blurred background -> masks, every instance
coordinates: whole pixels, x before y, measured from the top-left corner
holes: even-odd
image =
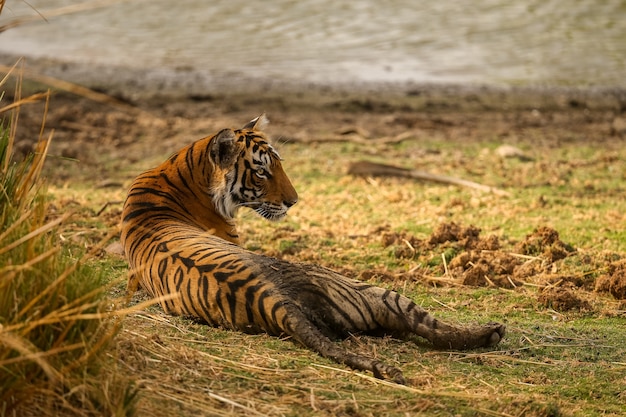
[[[260,2],[245,0],[177,0],[148,0],[81,2],[76,0],[8,0],[0,17],[0,27],[18,21],[20,25],[0,33],[0,54],[52,58],[71,64],[123,67],[191,78],[195,76],[235,77],[329,84],[393,82],[481,84],[507,86],[583,86],[626,87],[626,0],[517,0],[478,0],[471,2],[456,0],[418,1],[408,0],[364,1],[308,0],[275,0]],[[82,11],[72,8],[80,4]]]

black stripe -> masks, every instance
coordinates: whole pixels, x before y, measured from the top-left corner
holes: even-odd
[[[202,275],[198,283],[197,307],[201,309],[201,315],[210,323],[216,323],[216,318],[212,317],[209,307],[212,303],[209,297],[211,285],[210,284],[210,279],[206,276]]]
[[[255,296],[259,290],[264,284],[258,281],[255,285],[251,285],[246,289],[245,293],[245,297],[246,301],[245,305],[248,322],[252,324],[256,324],[254,316],[254,312],[253,308]]]
[[[300,293],[308,293],[313,295],[318,301],[318,306],[324,302],[346,321],[351,327],[351,329],[360,329],[356,322],[352,319],[351,315],[346,312],[343,308],[322,289],[316,286],[312,286],[311,283],[312,288],[300,288]]]

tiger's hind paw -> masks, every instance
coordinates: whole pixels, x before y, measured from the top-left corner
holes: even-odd
[[[506,333],[506,326],[502,324],[495,322],[489,322],[485,327],[493,329],[491,334],[484,345],[486,347],[494,346],[498,344],[502,340]]]
[[[431,340],[435,347],[444,349],[463,350],[485,347],[495,346],[501,341],[505,334],[506,330],[506,326],[499,323],[492,322],[485,325],[479,325],[465,328],[461,327],[453,327],[444,332],[437,333]]]
[[[491,347],[497,345],[503,338],[506,332],[506,326],[496,322],[491,322],[484,325],[481,325],[468,329],[469,335],[466,336],[459,346],[452,348],[463,350],[484,347]]]

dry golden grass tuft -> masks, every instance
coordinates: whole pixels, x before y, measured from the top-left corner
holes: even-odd
[[[102,272],[88,262],[112,236],[101,237],[91,252],[76,253],[60,244],[57,233],[60,227],[72,214],[67,211],[56,216],[50,213],[41,173],[53,134],[43,135],[50,92],[21,98],[22,76],[16,64],[0,82],[0,89],[4,90],[11,74],[17,73],[13,103],[0,107],[0,114],[10,114],[10,124],[0,126],[0,409],[0,415],[49,416],[60,414],[82,416],[108,414],[126,415],[132,413],[136,391],[130,381],[119,374],[103,372],[105,363],[100,357],[116,334],[121,322],[120,317],[126,312],[115,310],[121,300],[104,298],[109,283],[103,279]],[[45,100],[36,148],[22,160],[15,158],[15,140],[21,108],[41,100]]]

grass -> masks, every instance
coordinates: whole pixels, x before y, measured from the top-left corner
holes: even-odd
[[[23,160],[13,159],[20,107],[40,99],[49,100],[50,93],[20,99],[21,81],[18,77],[14,103],[1,108],[0,112],[10,116],[0,127],[0,416],[27,415],[132,415],[136,392],[132,382],[123,376],[106,369],[114,362],[104,356],[120,325],[120,319],[111,307],[120,301],[105,296],[110,281],[98,264],[89,260],[94,255],[76,247],[62,244],[58,232],[70,216],[70,212],[52,213],[41,174],[51,137],[40,134],[36,149]],[[42,117],[45,122],[45,110]]]
[[[594,291],[596,281],[609,276],[609,266],[623,262],[626,246],[623,224],[626,204],[619,196],[623,191],[625,151],[620,140],[605,138],[600,146],[584,146],[584,138],[571,137],[559,144],[532,134],[515,144],[536,158],[529,162],[498,158],[494,153],[499,141],[487,135],[465,142],[456,136],[442,141],[435,133],[395,145],[385,145],[373,150],[348,144],[282,144],[280,152],[301,198],[284,223],[271,224],[246,211],[238,219],[248,249],[292,260],[319,263],[353,276],[401,291],[441,318],[462,323],[502,321],[508,325],[508,335],[497,348],[465,352],[434,351],[417,339],[415,344],[357,336],[343,342],[352,350],[372,354],[403,369],[410,385],[403,387],[380,381],[326,360],[288,341],[261,335],[252,336],[216,329],[179,317],[166,316],[156,306],[128,315],[116,340],[117,372],[137,381],[139,415],[402,415],[591,416],[622,415],[625,396],[625,304],[604,291]],[[534,269],[518,278],[514,286],[503,287],[489,280],[478,286],[463,285],[465,271],[453,268],[453,259],[471,251],[458,241],[418,246],[413,256],[396,256],[407,242],[427,241],[441,225],[454,222],[465,228],[473,224],[481,229],[480,238],[497,235],[501,249],[481,254],[491,266],[507,260]],[[101,235],[116,228],[122,205],[113,203],[99,215],[95,215],[108,202],[118,202],[124,199],[124,187],[96,189],[83,182],[51,190],[60,207],[71,201],[81,209],[81,218],[65,232],[81,245],[90,246]],[[504,188],[513,194],[508,198],[447,186],[393,178],[355,178],[344,175],[347,164],[362,157],[452,175]],[[577,250],[553,261],[549,244],[522,254],[519,244],[541,226],[557,230],[560,242]],[[108,174],[111,179],[127,184],[131,176],[174,151],[170,148],[157,157],[149,153],[145,160]],[[126,263],[113,254],[100,259],[112,283],[126,275]],[[117,283],[110,292],[121,297],[125,284]],[[401,236],[386,246],[385,234]],[[573,297],[573,304],[562,303],[561,294]]]
[[[136,411],[136,415],[275,415],[298,416],[339,415],[621,416],[626,395],[625,304],[595,284],[616,275],[626,255],[624,183],[626,152],[622,139],[588,121],[596,116],[581,109],[543,114],[521,111],[485,113],[375,114],[320,108],[306,113],[307,124],[289,125],[289,110],[273,129],[284,130],[280,153],[301,198],[284,222],[271,224],[244,210],[238,219],[246,248],[290,260],[318,263],[406,294],[439,317],[461,323],[504,321],[509,333],[498,347],[467,352],[435,351],[418,339],[413,343],[355,335],[344,342],[351,350],[377,356],[402,369],[410,384],[406,387],[390,384],[330,362],[288,340],[261,335],[247,335],[206,326],[184,318],[168,316],[138,293],[115,335],[100,352],[100,376],[111,414]],[[44,204],[56,219],[70,210],[74,215],[56,227],[54,235],[63,237],[66,259],[74,260],[91,248],[98,258],[86,265],[98,270],[109,301],[124,297],[127,263],[112,250],[99,250],[98,243],[109,234],[116,234],[126,187],[136,174],[162,160],[186,142],[165,126],[172,125],[188,134],[185,141],[239,123],[239,115],[214,112],[210,123],[204,115],[180,121],[180,115],[154,123],[137,117],[142,137],[133,142],[115,130],[115,110],[98,110],[98,116],[110,121],[102,135],[119,135],[120,148],[97,142],[92,151],[73,160],[59,159],[46,171],[51,179]],[[455,187],[395,178],[355,178],[345,174],[347,164],[361,158],[464,178],[505,189],[512,194],[507,198]],[[315,143],[288,139],[299,134],[310,140],[351,123],[358,126],[367,117],[372,138],[408,132],[413,136],[398,144]],[[499,249],[479,251],[466,246],[458,239],[430,245],[426,242],[443,226],[453,223],[466,230],[471,224],[481,229],[480,239],[497,236]],[[552,259],[560,246],[527,240],[545,226],[557,231],[560,244],[576,248],[563,258]],[[497,157],[495,151],[502,142],[512,143],[535,159],[527,162]],[[475,266],[485,262],[487,279],[471,286],[465,283],[471,264],[458,265],[465,254]],[[90,139],[99,136],[98,124],[91,125],[85,113]],[[500,274],[496,268],[512,264],[519,270]],[[84,413],[90,413],[89,405],[71,403]],[[397,122],[403,119],[417,123],[418,129]],[[132,381],[136,390],[119,388]],[[89,140],[79,145],[89,150]]]

